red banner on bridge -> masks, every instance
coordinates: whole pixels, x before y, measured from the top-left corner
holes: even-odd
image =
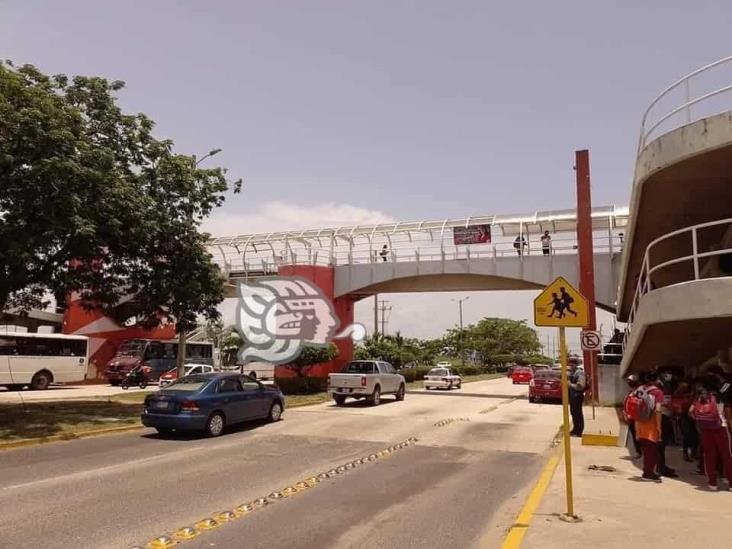
[[[453,227],[453,238],[455,246],[456,245],[491,243],[491,226],[488,224],[482,224],[480,225],[472,225],[465,227]]]

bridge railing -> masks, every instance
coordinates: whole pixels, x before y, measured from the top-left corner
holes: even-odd
[[[729,84],[720,86],[720,82],[730,82],[730,74],[717,78],[720,74],[715,74],[715,70],[732,69],[732,55],[704,66],[684,76],[663,90],[651,103],[643,114],[638,147],[638,156],[656,134],[672,130],[683,125],[689,124],[696,120],[732,109],[732,88]],[[692,88],[707,90],[693,97]],[[655,115],[661,108],[661,104],[670,109],[662,114]],[[681,94],[681,99],[676,98],[676,94]]]
[[[647,246],[640,271],[636,281],[636,286],[624,340],[624,347],[629,343],[633,326],[641,301],[647,294],[660,288],[696,280],[732,276],[732,217],[691,226],[670,232],[654,240]]]
[[[243,260],[232,258],[224,262],[219,258],[219,264],[227,274],[259,276],[276,274],[279,266],[298,264],[332,266],[363,264],[377,264],[387,262],[414,262],[483,259],[496,259],[508,257],[516,257],[522,262],[526,257],[537,256],[551,257],[555,255],[576,254],[577,250],[576,238],[567,236],[558,236],[552,239],[550,248],[545,252],[539,240],[527,240],[525,246],[517,248],[514,241],[508,240],[489,244],[469,245],[447,245],[443,242],[395,242],[393,247],[385,250],[358,249],[292,249],[280,252],[272,252],[268,254]],[[613,234],[593,237],[593,246],[596,253],[612,253],[622,251],[623,235]]]

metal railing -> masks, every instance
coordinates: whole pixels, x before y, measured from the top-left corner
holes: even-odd
[[[732,55],[704,66],[679,79],[664,90],[652,101],[644,113],[642,118],[638,150],[638,156],[648,143],[649,138],[663,123],[680,114],[685,114],[683,122],[668,130],[674,129],[683,125],[690,124],[693,120],[692,107],[732,90],[732,85],[728,85],[710,91],[692,99],[691,94],[692,83],[696,77],[708,72],[712,69],[725,65],[732,62]],[[649,115],[661,101],[675,91],[679,89],[683,90],[684,98],[683,103],[661,116],[649,125]]]
[[[698,224],[670,232],[652,241],[646,248],[637,281],[623,344],[624,349],[628,342],[640,302],[646,294],[659,288],[653,281],[653,275],[675,265],[692,264],[691,276],[684,274],[670,282],[659,287],[666,287],[685,282],[707,278],[715,278],[732,275],[725,272],[719,271],[711,276],[704,276],[708,273],[702,271],[701,260],[732,254],[732,218]],[[667,259],[651,265],[652,252],[659,244],[668,243],[673,239],[688,234],[691,253]],[[704,251],[700,251],[700,232],[711,228],[717,228],[722,230],[723,238],[711,249]]]
[[[290,249],[279,252],[267,252],[267,255],[240,261],[238,256],[226,261],[222,266],[225,274],[237,276],[257,276],[275,274],[281,265],[311,265],[334,266],[369,264],[484,259],[497,259],[507,257],[517,258],[521,261],[528,257],[545,257],[549,259],[553,256],[577,253],[576,237],[554,237],[546,254],[540,241],[527,240],[525,247],[516,249],[512,240],[481,245],[447,245],[441,242],[399,242],[383,256],[380,251],[368,248],[358,249]],[[623,247],[623,237],[616,234],[593,236],[593,248],[596,253],[611,253],[621,252]]]

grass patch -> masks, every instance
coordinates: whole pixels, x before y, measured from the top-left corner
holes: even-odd
[[[126,426],[139,424],[139,418],[142,408],[140,404],[117,402],[72,401],[66,402],[31,403],[22,406],[15,404],[0,404],[0,440],[5,442],[26,439],[40,438],[56,435],[68,436],[73,439],[72,434],[87,431],[118,426]]]

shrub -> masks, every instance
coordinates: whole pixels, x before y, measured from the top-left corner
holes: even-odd
[[[423,380],[425,376],[431,368],[427,367],[419,367],[415,368],[402,369],[398,372],[405,377],[406,382],[412,382],[416,381]]]
[[[327,377],[275,377],[275,383],[282,391],[285,395],[306,394],[311,394],[323,392],[327,390]]]

